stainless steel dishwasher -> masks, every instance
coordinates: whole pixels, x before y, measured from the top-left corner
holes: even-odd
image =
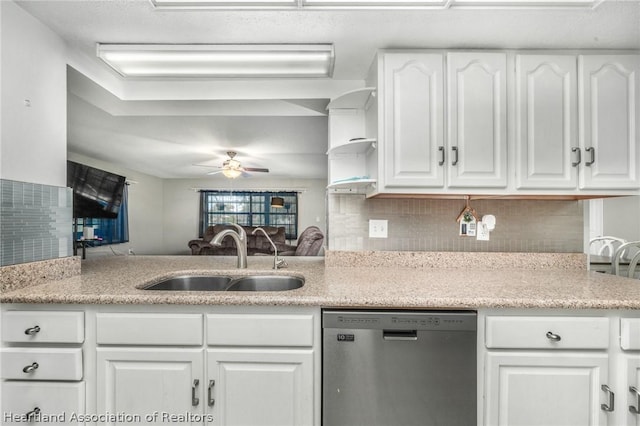
[[[476,378],[476,313],[467,311],[356,311],[323,310],[323,426],[471,426],[477,424]]]

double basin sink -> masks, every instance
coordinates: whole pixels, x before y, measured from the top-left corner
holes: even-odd
[[[304,285],[304,279],[299,277],[287,275],[257,275],[234,277],[222,275],[209,275],[205,276],[199,275],[186,275],[171,278],[143,287],[144,290],[185,291],[285,291],[299,288]]]

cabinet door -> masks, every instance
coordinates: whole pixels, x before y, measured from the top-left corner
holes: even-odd
[[[443,161],[444,155],[443,130],[443,56],[439,54],[413,53],[388,53],[383,55],[383,105],[384,111],[383,121],[384,169],[384,186],[389,187],[442,187],[444,183]]]
[[[580,55],[579,60],[579,110],[581,127],[580,134],[583,150],[583,166],[580,181],[580,188],[612,189],[640,188],[640,139],[637,126],[640,121],[638,101],[640,97],[640,55]]]
[[[516,55],[516,166],[517,188],[554,188],[577,189],[577,160],[579,153],[577,134],[577,65],[575,56],[557,55]]]
[[[515,426],[521,425],[536,426],[593,426],[606,424],[606,415],[600,405],[608,401],[600,386],[607,383],[608,371],[607,372],[608,358],[606,354],[554,353],[527,352],[491,353],[487,354],[485,410],[486,416],[486,425]]]
[[[174,424],[189,425],[202,424],[203,404],[203,349],[127,348],[97,348],[97,413],[123,413],[134,416],[140,416],[141,423],[159,425]],[[144,417],[158,412],[158,417],[149,419]],[[194,416],[187,418],[188,413]]]
[[[447,94],[448,116],[448,145],[449,149],[448,186],[453,187],[507,187],[506,84],[506,55],[502,53],[467,53],[461,52],[447,54],[447,70],[448,90]]]
[[[640,414],[637,412],[640,411],[640,397],[637,392],[640,392],[640,353],[635,353],[631,355],[625,355],[627,368],[627,382],[624,387],[623,391],[628,396],[627,404],[624,404],[625,400],[623,398],[623,406],[620,408],[626,413],[628,421],[624,425],[633,426],[640,426]],[[635,390],[631,390],[632,386]]]
[[[214,349],[208,351],[208,385],[213,385],[209,392],[208,401],[210,413],[214,416],[211,424],[228,426],[233,425],[251,425],[294,426],[312,425],[314,421],[313,350],[249,349]]]

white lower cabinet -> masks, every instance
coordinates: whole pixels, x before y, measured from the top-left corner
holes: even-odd
[[[124,413],[129,419],[128,423],[135,423],[155,425],[168,424],[194,425],[202,423],[203,403],[202,379],[203,375],[203,349],[167,348],[97,348],[97,413],[102,414]],[[107,418],[106,425],[118,425],[117,418],[112,421]]]
[[[599,401],[605,402],[606,398],[601,388],[602,384],[608,383],[608,358],[606,354],[552,353],[545,352],[541,353],[492,353],[487,354],[486,379],[486,387],[489,397],[486,406],[487,424],[505,426],[532,425],[545,426],[594,426],[607,424],[606,413],[601,409]]]
[[[622,391],[626,396],[626,401],[623,397],[621,410],[625,412],[627,419],[625,426],[640,426],[640,352],[635,352],[637,353],[625,355],[624,359],[626,376],[627,381],[623,384]]]
[[[208,366],[208,384],[209,388],[208,403],[213,415],[213,425],[266,425],[281,426],[314,425],[313,411],[314,391],[313,381],[314,373],[313,350],[265,349],[212,349],[207,352]]]
[[[49,381],[43,382],[4,381],[1,386],[2,404],[2,419],[0,423],[7,426],[27,423],[31,425],[81,425],[85,424],[82,417],[85,413],[85,382],[66,383]]]
[[[521,309],[481,312],[480,319],[484,325],[479,334],[479,354],[482,366],[479,380],[484,392],[484,401],[478,404],[486,426],[640,426],[640,383],[640,314],[636,311],[621,312],[552,310],[547,312]]]
[[[72,310],[58,310],[46,305],[41,305],[24,308],[17,308],[11,305],[4,305],[0,316],[2,343],[0,355],[1,401],[0,424],[5,425],[23,424],[36,425],[84,425],[86,394],[85,370],[82,344],[85,340],[84,313],[79,311],[77,307]]]
[[[206,313],[192,309],[161,312],[154,308],[147,312],[97,312],[96,317],[96,355],[97,373],[95,379],[97,385],[95,411],[99,415],[108,415],[101,425],[115,425],[125,421],[129,424],[156,425],[176,424],[180,425],[291,426],[319,425],[319,376],[318,335],[313,329],[319,326],[319,308],[258,308],[235,307],[232,314],[229,309],[208,309]],[[127,417],[107,417],[114,414]]]

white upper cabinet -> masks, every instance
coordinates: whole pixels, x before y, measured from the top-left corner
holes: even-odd
[[[443,91],[443,55],[426,53],[390,53],[382,55],[383,81],[383,105],[384,183],[385,187],[440,187],[444,186]]]
[[[577,135],[577,80],[576,59],[575,55],[516,55],[516,62],[516,171],[516,188],[552,188],[575,189],[577,185],[579,151]]]
[[[507,187],[507,127],[506,86],[506,53],[468,52],[447,53],[447,81],[448,128],[447,135],[449,152],[448,187]]]
[[[640,137],[636,127],[640,120],[640,54],[608,54],[568,51],[500,51],[381,50],[373,63],[367,81],[368,87],[345,95],[331,102],[329,123],[330,147],[329,165],[330,189],[364,193],[369,197],[387,194],[526,196],[552,196],[573,198],[615,195],[637,195],[640,188]],[[342,101],[356,95],[358,100],[356,108]],[[354,144],[346,151],[341,144]],[[363,184],[364,190],[354,189]]]
[[[640,140],[636,126],[640,119],[637,102],[640,97],[640,80],[638,75],[640,68],[640,55],[579,55],[578,60],[580,135],[580,144],[584,148],[583,159],[583,172],[580,176],[579,187],[586,189],[632,189],[640,187]]]

